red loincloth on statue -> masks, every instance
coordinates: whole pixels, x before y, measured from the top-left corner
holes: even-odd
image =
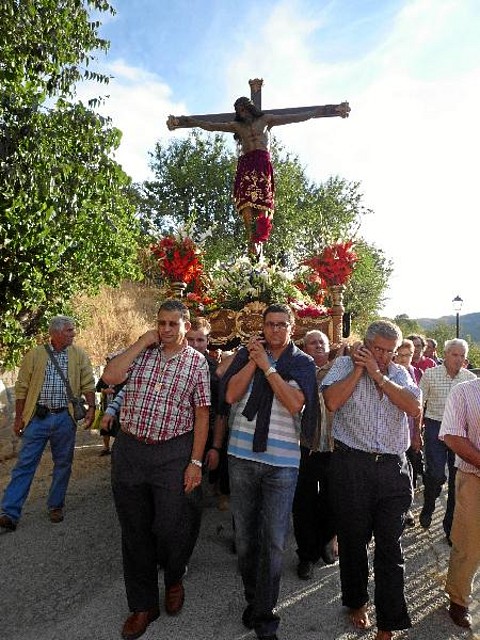
[[[253,150],[241,156],[238,161],[237,169],[234,186],[234,200],[238,212],[247,207],[264,210],[272,214],[274,210],[274,183],[273,170],[269,152],[262,150]]]

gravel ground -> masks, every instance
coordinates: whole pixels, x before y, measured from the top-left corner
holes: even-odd
[[[45,455],[16,533],[0,533],[0,639],[13,640],[111,640],[120,638],[121,625],[128,613],[124,591],[120,553],[120,538],[110,490],[109,458],[99,458],[100,438],[87,432],[79,432],[73,474],[67,498],[66,518],[62,524],[52,525],[46,516],[45,499],[49,484],[51,468],[49,456]],[[180,616],[171,618],[164,614],[148,628],[143,639],[174,638],[180,640],[233,640],[254,639],[254,634],[243,628],[240,619],[244,604],[235,556],[231,552],[232,531],[229,513],[217,510],[215,498],[210,495],[206,498],[201,536],[185,578],[186,604]],[[439,508],[431,528],[427,533],[417,526],[406,531],[404,538],[407,562],[407,588],[409,605],[414,625],[408,632],[398,633],[395,637],[415,640],[480,639],[479,587],[477,583],[472,611],[475,625],[474,633],[463,632],[451,623],[446,613],[443,589],[449,550],[443,536]],[[295,541],[290,537],[286,558],[279,608],[282,621],[279,632],[280,640],[373,640],[375,631],[357,632],[351,628],[340,602],[338,567],[319,564],[311,581],[303,582],[296,577]],[[0,491],[5,487],[14,459],[6,459],[0,466]],[[418,514],[419,493],[415,510]]]

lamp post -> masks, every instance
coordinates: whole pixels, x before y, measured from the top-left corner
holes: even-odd
[[[463,299],[458,295],[453,299],[452,304],[453,302],[453,308],[456,315],[456,337],[458,340],[459,336],[459,318],[463,303]]]

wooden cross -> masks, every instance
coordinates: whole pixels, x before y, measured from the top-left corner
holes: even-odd
[[[350,110],[348,102],[341,103],[341,105],[333,105],[315,106],[262,110],[261,105],[263,79],[256,78],[249,80],[251,95],[251,99],[257,108],[268,114],[272,114],[279,115],[287,113],[292,114],[307,113],[315,109],[320,110],[318,117],[348,117]],[[199,120],[214,122],[232,122],[235,118],[235,112],[229,113],[193,115],[189,117]],[[181,128],[184,126],[190,128],[191,125],[183,125],[179,124],[176,128]],[[337,107],[343,107],[340,112]]]

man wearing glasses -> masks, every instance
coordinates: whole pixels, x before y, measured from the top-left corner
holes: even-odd
[[[239,350],[221,382],[226,402],[231,405],[231,432],[228,450],[231,491],[231,504],[236,530],[236,546],[247,606],[242,615],[242,621],[247,628],[254,628],[259,639],[276,640],[279,617],[273,613],[278,597],[283,558],[300,460],[299,434],[300,430],[310,444],[316,427],[318,412],[318,398],[314,360],[295,346],[291,340],[294,318],[289,306],[274,303],[263,312],[263,335],[250,338],[246,347]]]
[[[322,388],[327,408],[334,412],[333,425],[334,449],[331,466],[332,501],[336,517],[343,605],[349,608],[352,624],[360,630],[370,626],[367,610],[368,596],[368,548],[371,538],[375,536],[375,601],[378,631],[375,640],[388,640],[393,637],[393,631],[408,628],[411,624],[406,605],[404,590],[404,562],[400,539],[404,528],[406,515],[413,498],[411,470],[405,454],[411,443],[407,415],[418,416],[421,409],[421,393],[405,369],[391,361],[402,338],[401,330],[393,322],[377,321],[368,326],[364,344],[357,345],[350,356],[337,358],[323,382]]]

